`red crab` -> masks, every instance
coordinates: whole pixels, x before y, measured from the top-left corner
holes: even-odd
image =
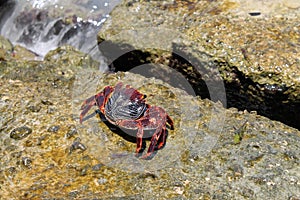
[[[144,130],[155,130],[152,136],[149,148],[146,154],[141,158],[147,159],[151,159],[155,148],[160,149],[163,147],[166,141],[166,123],[170,124],[170,129],[174,130],[174,125],[173,121],[163,108],[156,106],[151,106],[145,102],[146,95],[144,95],[137,90],[128,85],[127,84],[124,88],[122,83],[120,82],[113,86],[107,86],[99,93],[85,100],[81,108],[82,111],[80,115],[80,122],[82,124],[83,118],[92,106],[98,106],[101,112],[107,119],[111,123],[119,127],[122,127],[128,129],[136,129],[138,130],[136,135],[137,141],[136,155],[138,156],[142,150],[142,139],[144,134]]]

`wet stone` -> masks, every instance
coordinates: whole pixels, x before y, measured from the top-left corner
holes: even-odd
[[[67,138],[71,138],[75,135],[79,133],[78,132],[75,126],[71,126],[65,136]]]
[[[47,110],[47,114],[51,114],[55,113],[56,109],[52,107],[49,107]]]
[[[16,173],[17,171],[15,167],[9,167],[7,170],[8,173],[11,174],[11,175]]]
[[[41,103],[45,105],[53,105],[53,103],[51,101],[47,100],[41,100]]]
[[[24,146],[28,147],[32,147],[37,143],[33,140],[29,140],[25,141],[25,142]]]
[[[55,125],[50,127],[49,127],[47,131],[49,132],[53,132],[54,133],[58,132],[58,131],[60,128],[60,126]]]
[[[88,171],[90,167],[90,165],[85,165],[81,170],[80,172],[80,176],[84,176],[87,175]]]
[[[85,156],[81,157],[81,160],[84,161],[91,161],[92,158],[88,155],[83,155]]]
[[[92,170],[95,171],[99,171],[104,165],[100,163],[98,164],[97,164],[93,166],[92,165]]]
[[[298,160],[298,157],[295,152],[289,151],[285,151],[284,154],[287,160],[288,159]]]
[[[21,141],[14,142],[10,137],[0,138],[1,170],[5,173],[0,173],[2,199],[95,199],[99,198],[108,199],[239,199],[269,199],[273,197],[277,199],[288,199],[299,194],[298,180],[299,144],[299,131],[263,117],[245,112],[239,112],[235,109],[226,109],[226,121],[219,127],[223,130],[221,134],[210,127],[212,115],[225,112],[224,108],[218,108],[212,113],[215,104],[185,95],[179,89],[171,88],[175,95],[174,100],[160,94],[162,82],[156,80],[143,78],[135,74],[127,73],[126,77],[121,73],[106,76],[96,73],[92,76],[101,88],[105,85],[114,85],[116,81],[130,82],[137,87],[145,83],[144,92],[149,95],[152,86],[156,88],[153,98],[149,96],[149,104],[161,106],[166,109],[175,122],[175,130],[169,132],[169,136],[165,147],[156,154],[151,161],[134,158],[135,142],[127,141],[109,129],[104,123],[100,122],[98,116],[92,117],[81,126],[78,121],[79,109],[82,101],[75,99],[73,104],[68,101],[69,97],[64,94],[70,94],[74,91],[63,88],[55,90],[49,89],[48,81],[40,90],[44,95],[47,91],[50,97],[55,95],[54,105],[45,109],[53,108],[55,112],[50,115],[30,114],[25,117],[19,106],[8,106],[11,110],[2,110],[16,114],[6,127],[14,127],[9,130],[8,135],[14,128],[24,126],[24,120],[29,120],[34,126],[34,134]],[[35,85],[39,85],[49,77],[53,66],[60,66],[53,63],[48,67],[44,67],[42,72],[47,73],[47,77],[36,75],[36,81],[24,82],[25,91]],[[233,145],[234,127],[239,128],[246,119],[248,120],[243,139],[237,144]],[[72,134],[77,131],[71,129],[75,123],[78,133],[69,139],[57,137],[60,131],[65,136],[69,130]],[[58,134],[47,132],[47,129],[54,125],[61,125]],[[190,108],[194,104],[199,106],[202,117],[192,113],[195,109]],[[213,136],[218,138],[215,144],[205,140],[205,136]],[[12,166],[16,167],[17,171],[11,175],[4,170]],[[86,94],[78,94],[82,100],[94,94],[95,90]],[[28,93],[28,97],[19,97],[25,101],[31,102],[33,93]],[[26,147],[26,140],[33,140],[34,147]],[[82,80],[89,85],[95,83],[83,76]],[[14,75],[16,71],[13,62],[10,74]],[[74,151],[70,157],[67,152],[71,146]],[[194,135],[186,141],[185,133]],[[7,93],[15,88],[11,87],[1,93]],[[35,145],[37,140],[43,141],[41,146]],[[16,88],[16,95],[21,95],[20,88]],[[88,72],[82,71],[87,76],[91,76]],[[5,79],[2,86],[8,85]],[[73,108],[77,108],[74,113],[70,112]],[[147,148],[151,141],[146,140]],[[80,149],[85,149],[85,144],[87,148],[83,153]],[[118,145],[121,138],[123,145]],[[152,100],[156,94],[159,98]],[[72,120],[72,114],[77,115]],[[12,195],[9,191],[15,191]],[[87,190],[85,185],[90,186]],[[40,103],[44,110],[44,105]]]
[[[28,107],[29,111],[34,112],[39,112],[41,109],[41,107],[37,105],[32,105]]]
[[[85,145],[80,142],[81,140],[78,136],[73,142],[69,150],[69,153],[71,153],[76,150],[78,149],[82,151],[85,151],[87,149]]]
[[[13,129],[11,133],[10,134],[10,138],[17,140],[20,140],[25,138],[30,134],[32,133],[32,129],[26,126],[23,126]]]
[[[22,164],[26,167],[30,168],[32,163],[32,162],[31,158],[27,157],[23,157],[22,160]]]
[[[70,198],[74,198],[78,196],[79,195],[79,191],[76,190],[74,191],[69,192],[69,196]]]

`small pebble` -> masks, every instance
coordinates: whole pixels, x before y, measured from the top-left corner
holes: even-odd
[[[71,126],[65,136],[65,137],[69,139],[70,138],[77,134],[78,134],[78,132],[75,126]]]
[[[20,140],[25,138],[30,134],[32,133],[32,129],[26,126],[23,126],[16,128],[12,130],[10,134],[10,138],[17,140]]]
[[[101,164],[97,164],[92,167],[92,170],[95,171],[99,171],[104,165],[100,163]]]
[[[80,172],[80,176],[84,176],[87,175],[88,169],[91,167],[89,165],[85,165],[81,170]]]
[[[76,190],[69,192],[69,195],[68,196],[72,198],[74,198],[78,196],[79,192]]]
[[[47,131],[50,132],[54,132],[54,133],[58,132],[58,131],[60,128],[60,126],[55,125],[50,127],[49,127]]]
[[[27,167],[30,168],[31,166],[32,160],[28,157],[23,157],[22,160],[22,164]]]
[[[41,107],[37,105],[35,106],[36,105],[32,105],[27,108],[32,112],[39,112],[41,109]]]
[[[73,142],[69,150],[69,153],[71,153],[76,150],[79,149],[82,151],[85,151],[87,149],[85,145],[80,142],[81,140],[78,136]]]
[[[15,174],[17,171],[15,167],[10,167],[6,170],[11,174]]]
[[[53,105],[53,103],[51,101],[47,100],[41,100],[41,103],[45,105]]]

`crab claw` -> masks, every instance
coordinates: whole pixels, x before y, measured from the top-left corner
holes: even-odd
[[[80,115],[80,123],[82,123],[83,119],[83,118],[86,114],[91,108],[92,107],[96,105],[95,96],[93,96],[89,98],[84,101],[80,109],[81,110],[82,110],[81,114]]]

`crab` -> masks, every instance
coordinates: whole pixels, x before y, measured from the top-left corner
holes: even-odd
[[[136,149],[136,157],[140,156],[143,150],[143,140],[144,130],[155,130],[151,138],[150,144],[147,153],[141,157],[144,159],[151,159],[155,150],[159,150],[165,146],[167,134],[167,122],[169,125],[171,130],[174,130],[174,122],[163,108],[156,106],[152,106],[146,103],[146,95],[143,94],[129,85],[124,85],[121,81],[114,86],[106,86],[102,91],[97,94],[92,96],[84,101],[81,107],[80,122],[82,124],[84,117],[93,106],[97,106],[101,112],[110,123],[121,128],[136,130],[137,128],[136,139],[137,146]]]

